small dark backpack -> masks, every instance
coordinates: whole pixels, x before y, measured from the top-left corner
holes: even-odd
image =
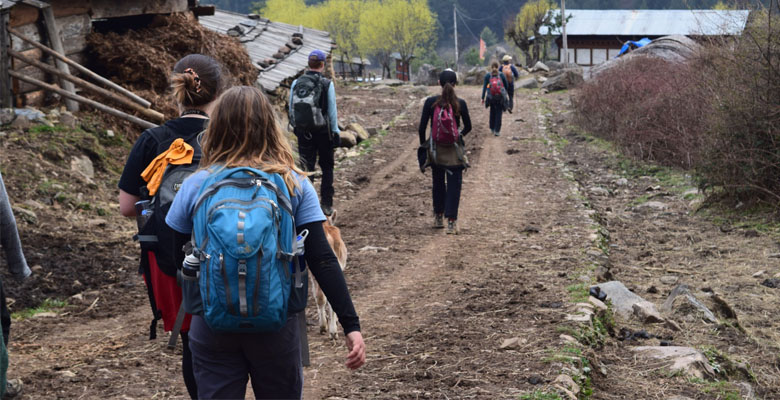
[[[328,123],[325,113],[323,100],[325,99],[327,89],[331,82],[327,79],[315,74],[303,74],[297,81],[293,89],[292,98],[292,102],[289,108],[289,120],[293,127],[308,131],[320,130],[327,127]]]
[[[177,236],[181,236],[164,222],[173,200],[183,181],[197,170],[201,157],[201,148],[199,142],[199,137],[202,132],[198,132],[182,139],[195,149],[191,164],[168,165],[165,170],[159,188],[153,196],[149,196],[146,187],[142,187],[142,199],[150,200],[150,207],[152,211],[152,216],[140,230],[138,236],[142,250],[153,251],[159,268],[166,274],[175,277],[180,264],[181,257],[175,244],[181,241]],[[172,142],[178,138],[167,131],[154,135],[158,142],[157,155],[168,150]]]

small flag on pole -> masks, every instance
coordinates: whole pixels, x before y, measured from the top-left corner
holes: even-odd
[[[479,47],[479,59],[484,62],[486,50],[486,44],[482,38],[480,38]]]

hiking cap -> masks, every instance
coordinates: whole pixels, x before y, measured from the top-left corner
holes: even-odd
[[[440,85],[443,86],[447,83],[454,85],[458,84],[457,83],[457,74],[452,69],[448,68],[446,69],[440,73],[439,78]]]
[[[327,56],[323,51],[316,49],[310,53],[308,58],[311,60],[325,61],[327,57]]]
[[[502,61],[511,61],[512,59],[512,58],[509,54],[503,56]]]

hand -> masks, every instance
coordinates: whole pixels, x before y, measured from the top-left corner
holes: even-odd
[[[332,140],[332,146],[333,148],[340,147],[341,145],[341,141],[339,133],[335,132],[331,134]]]
[[[346,335],[345,341],[346,343],[346,347],[350,350],[347,359],[346,366],[351,369],[356,369],[362,366],[365,362],[365,345],[360,331],[353,331]]]
[[[481,100],[481,104],[484,104],[485,103],[485,99],[483,97]]]

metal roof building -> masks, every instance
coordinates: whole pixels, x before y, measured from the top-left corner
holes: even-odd
[[[745,27],[749,16],[749,10],[579,10],[575,9],[566,11],[567,16],[571,16],[567,23],[567,35],[654,36],[682,35],[689,36],[730,35],[739,35]],[[547,34],[546,27],[542,27],[541,34]],[[560,9],[553,11],[557,17],[560,13]],[[553,34],[559,36],[560,32],[555,30]]]
[[[206,28],[235,37],[245,46],[253,62],[260,72],[257,82],[265,91],[271,92],[278,88],[286,79],[295,77],[307,68],[308,60],[308,55],[312,50],[319,49],[329,55],[335,46],[328,32],[277,22],[273,22],[264,18],[217,10],[213,16],[203,16],[199,18],[201,24]]]
[[[623,43],[629,40],[639,40],[643,38],[656,39],[663,36],[678,35],[692,37],[740,35],[747,24],[750,12],[746,10],[598,10],[566,9],[566,15],[570,17],[566,26],[569,54],[569,60],[581,65],[595,65],[617,56]],[[559,29],[550,34],[557,36],[552,49],[548,52],[553,54],[552,58],[560,61],[562,41]],[[544,26],[540,33],[545,36],[549,33]],[[552,10],[557,16],[561,10]]]

